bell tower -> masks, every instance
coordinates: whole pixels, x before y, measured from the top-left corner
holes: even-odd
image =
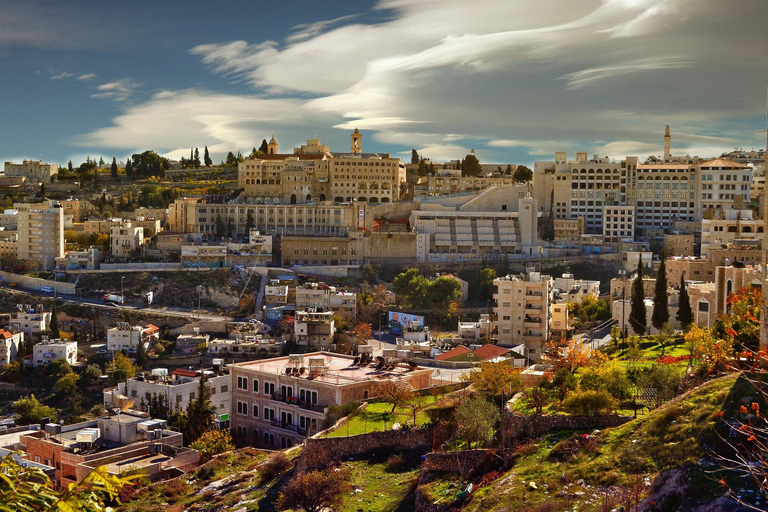
[[[670,152],[671,142],[671,134],[669,125],[667,123],[664,136],[664,161],[666,162],[670,160],[671,156]]]
[[[356,127],[354,131],[351,135],[351,153],[362,153],[362,135]]]
[[[267,154],[278,154],[278,144],[275,139],[273,134],[267,146]]]

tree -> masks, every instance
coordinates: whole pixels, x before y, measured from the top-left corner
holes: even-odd
[[[505,175],[507,175],[509,176],[513,174],[513,169],[511,165],[512,164],[508,164],[505,170]]]
[[[406,382],[402,380],[389,379],[378,384],[375,389],[375,395],[384,401],[392,404],[392,413],[396,408],[405,406],[414,396],[412,387]]]
[[[113,384],[117,384],[125,381],[129,378],[132,377],[138,373],[139,368],[131,362],[129,358],[122,353],[118,353],[110,363],[107,368],[107,372],[110,376]]]
[[[693,314],[690,302],[690,298],[687,289],[685,281],[685,274],[683,273],[681,277],[678,312],[676,314],[676,318],[684,332],[687,331],[689,327],[693,322]]]
[[[129,178],[133,177],[133,164],[132,159],[133,158],[129,157],[126,159],[125,172],[127,177]]]
[[[228,167],[237,167],[238,163],[238,159],[232,151],[229,151],[226,156],[226,161],[225,159],[224,165]]]
[[[117,179],[118,177],[118,167],[115,156],[113,156],[113,158],[111,166],[111,175],[113,179]]]
[[[103,168],[105,164],[103,157],[100,156],[98,164],[99,166],[99,168]]]
[[[146,346],[145,341],[140,339],[138,344],[136,353],[135,357],[137,365],[141,368],[145,364],[147,357]]]
[[[40,191],[39,193],[40,197],[44,198],[46,193],[46,188],[44,183],[41,183],[40,186]]]
[[[213,429],[205,432],[194,442],[190,446],[191,448],[200,451],[201,462],[206,462],[216,455],[226,452],[231,451],[235,449],[232,437],[229,431],[225,430]]]
[[[740,351],[752,351],[756,352],[759,348],[760,338],[760,324],[759,320],[762,307],[761,290],[758,288],[747,287],[731,294],[726,299],[726,314],[719,317],[713,327],[713,334],[718,338],[726,340]]]
[[[22,425],[35,424],[40,423],[41,418],[48,417],[52,422],[55,418],[57,412],[54,408],[40,404],[33,393],[30,396],[21,398],[13,403],[16,414],[15,420],[17,424]]]
[[[207,380],[203,372],[201,374],[195,399],[188,404],[186,413],[188,422],[185,432],[188,442],[194,442],[205,432],[213,428],[216,415],[216,410],[211,401],[211,394],[210,389],[206,384]]]
[[[496,269],[491,268],[484,268],[480,270],[478,278],[478,299],[488,301],[492,300],[495,287],[493,282],[497,277]]]
[[[199,152],[198,148],[195,148],[193,162],[196,168],[199,168],[201,164]]]
[[[605,390],[618,400],[626,400],[632,397],[632,393],[633,385],[627,374],[625,367],[615,361],[602,365],[596,365],[583,368],[580,372],[581,377],[580,384],[582,390]]]
[[[231,217],[229,217],[227,221],[226,228],[226,234],[227,238],[231,239],[233,237],[234,231],[234,227],[233,222]]]
[[[253,228],[254,230],[255,224],[255,220],[251,210],[249,209],[248,209],[246,217],[246,232],[249,237],[249,242],[250,240],[250,233]]]
[[[53,338],[60,338],[60,331],[58,323],[56,302],[54,299],[51,315],[51,319],[49,325],[49,335]]]
[[[278,503],[278,510],[303,510],[307,512],[320,512],[327,509],[338,510],[341,505],[342,500],[348,489],[348,474],[346,470],[333,470],[329,471],[311,471],[294,476],[282,490]]]
[[[216,237],[220,239],[224,237],[226,233],[226,228],[222,218],[221,214],[217,214],[215,224],[215,233]]]
[[[482,173],[482,167],[479,162],[478,158],[474,155],[474,150],[464,158],[462,162],[462,167],[463,175],[468,176],[476,176]]]
[[[633,284],[629,322],[635,332],[639,335],[645,334],[647,321],[644,297],[643,274],[643,269],[642,258],[639,258],[637,275]]]
[[[358,323],[355,327],[353,331],[355,337],[358,344],[366,344],[367,340],[372,338],[372,327],[370,323]]]
[[[608,413],[615,406],[616,401],[612,395],[606,390],[588,390],[577,393],[574,393],[565,400],[562,405],[565,411],[572,415],[591,416]]]
[[[661,260],[655,284],[654,299],[654,304],[652,314],[652,324],[657,330],[661,330],[664,324],[669,322],[669,314],[667,288],[668,288],[667,282],[664,253],[662,251]]]
[[[163,177],[165,176],[165,172],[170,166],[168,159],[162,157],[153,151],[149,150],[139,154],[135,154],[132,156],[133,164],[132,171],[138,177],[143,177],[156,176]]]
[[[208,148],[205,145],[204,154],[204,163],[206,167],[210,167],[213,163],[211,157],[210,157]]]
[[[59,379],[54,386],[54,391],[63,397],[74,396],[78,391],[77,383],[79,379],[78,375],[73,372],[70,372]]]
[[[263,139],[261,144],[258,150],[264,154],[267,154],[268,150],[268,144],[266,140],[267,139]]]
[[[414,165],[419,164],[420,160],[417,150],[414,148],[412,148],[411,159],[411,164]]]
[[[432,306],[443,309],[447,307],[449,303],[459,300],[462,296],[462,287],[458,280],[452,277],[441,276],[428,283],[425,295],[425,301]]]
[[[68,162],[68,171],[70,174],[74,172],[73,168],[73,164],[71,160],[71,158]]]
[[[494,363],[494,362],[485,361],[480,364],[479,369],[475,370],[470,373],[468,378],[471,382],[474,388],[480,392],[494,396],[500,396],[505,393],[510,397],[522,389],[523,385],[519,370],[514,369],[511,365],[505,362]]]
[[[91,364],[86,367],[81,377],[80,381],[83,386],[93,386],[98,384],[101,380],[102,372],[100,367],[96,364]]]
[[[429,282],[425,277],[421,275],[418,269],[410,268],[405,272],[398,275],[393,281],[393,288],[396,294],[403,298],[404,305],[416,308],[423,306]]]
[[[519,165],[516,169],[513,174],[513,179],[517,182],[530,182],[533,178],[533,171],[529,168],[527,166]]]
[[[455,415],[458,426],[458,433],[468,442],[470,449],[473,443],[478,443],[483,444],[489,441],[493,436],[494,428],[495,424],[499,421],[500,415],[498,408],[493,404],[481,396],[475,395],[462,403],[458,408]]]
[[[89,473],[81,482],[69,485],[66,491],[60,494],[54,491],[52,482],[42,469],[34,466],[21,466],[14,457],[15,453],[9,453],[0,462],[0,509],[5,511],[48,512],[108,512],[117,500],[122,489],[138,477],[122,477],[111,475],[105,466],[99,466]]]

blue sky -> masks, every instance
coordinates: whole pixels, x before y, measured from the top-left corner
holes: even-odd
[[[74,0],[69,2],[4,0],[0,11],[0,160],[37,158],[65,164],[70,157],[76,165],[88,155],[108,159],[150,149],[175,158],[207,145],[217,161],[229,150],[246,152],[274,133],[284,153],[316,133],[335,150],[347,150],[351,129],[362,129],[364,151],[390,152],[410,159],[410,148],[437,160],[461,157],[474,148],[482,162],[525,163],[551,158],[557,150],[614,156],[660,154],[663,125],[672,125],[674,154],[715,155],[735,147],[764,148],[765,111],[768,62],[767,10],[763,0],[495,0],[382,0],[375,2],[150,1],[114,2]]]

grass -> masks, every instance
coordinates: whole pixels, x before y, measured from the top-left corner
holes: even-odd
[[[354,489],[344,500],[339,510],[365,512],[391,511],[402,510],[404,503],[415,488],[419,477],[420,467],[414,464],[406,465],[402,470],[392,471],[386,462],[386,453],[375,459],[347,462],[343,463],[342,467],[348,468],[351,473],[350,483]]]
[[[396,408],[394,413],[392,413],[392,403],[380,402],[370,404],[361,412],[351,417],[346,424],[342,425],[335,430],[329,433],[327,437],[343,437],[390,429],[394,423],[399,423],[402,425],[413,425],[413,412],[411,408],[407,407],[402,407]],[[418,411],[416,417],[416,425],[422,425],[428,421],[427,415],[423,411]]]

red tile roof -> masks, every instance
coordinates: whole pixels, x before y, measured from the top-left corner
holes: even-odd
[[[172,375],[176,376],[187,377],[196,377],[198,376],[198,372],[194,370],[182,369],[177,369],[173,370]]]
[[[490,344],[485,344],[478,348],[473,352],[484,360],[488,360],[508,354],[512,350],[506,348],[500,347],[496,345]]]
[[[742,164],[729,160],[718,158],[716,159],[712,159],[698,164],[698,166],[704,168],[715,167],[719,167],[729,169],[735,169],[748,168],[748,165]]]
[[[447,352],[435,356],[435,360],[441,360],[441,361],[453,359],[453,358],[468,354],[473,352],[467,347],[462,345]]]

